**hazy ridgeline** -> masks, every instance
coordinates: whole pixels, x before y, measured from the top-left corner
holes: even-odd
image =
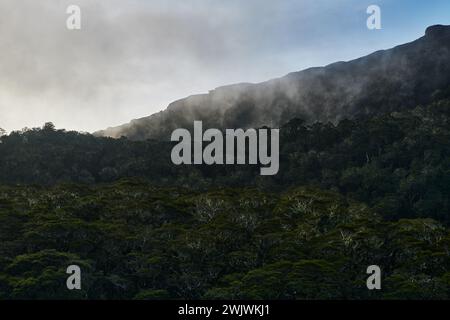
[[[205,128],[258,128],[264,126],[276,128],[294,118],[299,117],[310,123],[317,121],[336,123],[340,120],[347,118],[353,119],[407,109],[429,102],[432,93],[449,85],[450,81],[450,26],[434,26],[427,29],[425,36],[415,41],[389,50],[379,51],[365,57],[347,62],[337,62],[326,67],[314,68],[292,73],[284,77],[257,84],[239,84],[218,88],[207,94],[192,96],[172,103],[166,110],[148,117],[136,120],[122,126],[108,129],[96,133],[95,135],[117,137],[125,136],[132,140],[159,139],[169,140],[171,132],[178,128],[191,128],[195,120],[203,121]]]

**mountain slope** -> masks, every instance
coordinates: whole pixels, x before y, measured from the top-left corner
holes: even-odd
[[[400,110],[429,102],[433,92],[450,86],[450,26],[437,25],[428,28],[424,37],[410,43],[399,46],[389,50],[378,51],[368,56],[347,62],[338,62],[325,67],[313,68],[289,74],[284,77],[257,84],[239,84],[217,88],[207,94],[197,95],[173,102],[166,110],[121,126],[100,131],[94,134],[101,136],[119,137],[124,135],[133,140],[154,139],[168,139],[175,128],[191,128],[194,120],[203,120],[204,127],[225,128],[242,128],[268,126],[277,127],[295,117],[300,117],[309,122],[336,122],[344,118],[356,118]]]

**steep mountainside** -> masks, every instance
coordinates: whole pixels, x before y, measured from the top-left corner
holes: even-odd
[[[325,67],[313,68],[289,74],[284,77],[257,84],[239,84],[217,88],[206,94],[192,96],[172,103],[166,110],[121,126],[100,131],[95,135],[115,137],[126,136],[132,140],[155,139],[167,139],[175,128],[190,128],[195,120],[203,120],[205,127],[226,128],[242,128],[268,126],[277,127],[296,117],[300,117],[309,122],[336,122],[344,118],[356,118],[409,108],[429,102],[432,95],[436,90],[448,87],[450,83],[450,26],[437,25],[428,28],[424,37],[410,43],[387,50],[379,51],[365,57],[347,62],[338,62]]]

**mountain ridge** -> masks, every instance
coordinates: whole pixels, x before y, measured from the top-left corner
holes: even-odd
[[[282,77],[258,83],[241,83],[222,86],[203,94],[194,95],[174,101],[164,110],[146,117],[140,118],[123,125],[96,132],[95,135],[117,138],[125,136],[133,140],[141,140],[150,139],[167,140],[174,129],[181,127],[191,129],[194,120],[204,121],[204,127],[224,128],[277,127],[293,118],[302,118],[307,122],[337,122],[345,118],[355,118],[395,111],[427,103],[434,91],[450,86],[450,26],[435,25],[427,28],[424,36],[414,41],[385,50],[380,50],[354,60],[336,62],[323,67],[313,67],[290,73]]]

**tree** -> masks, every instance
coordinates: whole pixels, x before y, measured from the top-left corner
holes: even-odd
[[[43,131],[47,132],[51,132],[55,131],[55,125],[51,122],[46,122],[43,127]]]

